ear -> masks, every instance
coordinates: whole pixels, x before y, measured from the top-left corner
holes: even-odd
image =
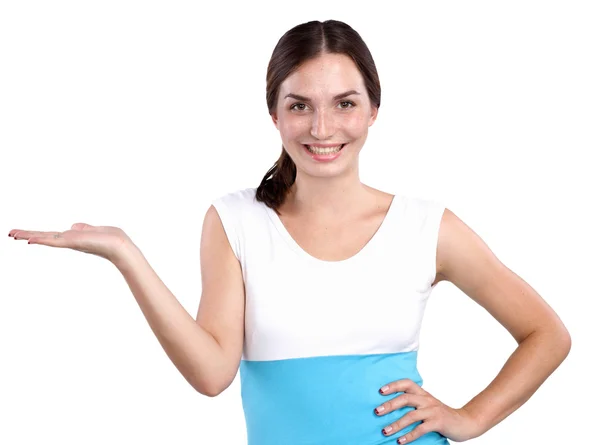
[[[274,113],[270,115],[272,116],[271,117],[277,129],[279,129],[278,126],[278,120],[277,115],[278,114]]]
[[[378,109],[376,106],[372,106],[371,109],[371,114],[368,125],[370,127],[375,121],[377,117],[378,113]]]

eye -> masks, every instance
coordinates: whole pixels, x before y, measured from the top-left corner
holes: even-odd
[[[290,110],[303,111],[307,110],[306,109],[306,104],[302,103],[294,103],[294,104],[290,106]],[[342,109],[349,109],[354,107],[355,105],[356,104],[351,101],[343,101],[339,103],[342,105]],[[298,107],[303,107],[301,108],[296,108]]]
[[[302,103],[297,103],[293,104],[290,108],[291,110],[295,110],[296,108],[294,107],[299,106],[306,107],[306,105]],[[297,110],[300,111],[304,111],[305,108],[301,108],[303,109]]]

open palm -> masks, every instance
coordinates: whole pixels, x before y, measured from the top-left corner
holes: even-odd
[[[131,240],[121,228],[109,226],[94,226],[83,223],[77,223],[72,225],[71,229],[63,232],[49,232],[12,229],[8,235],[20,240],[28,240],[28,244],[39,244],[54,247],[67,248],[99,256],[113,262],[119,253]]]

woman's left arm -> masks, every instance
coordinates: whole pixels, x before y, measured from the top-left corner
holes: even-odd
[[[484,308],[506,328],[519,344],[496,377],[485,389],[466,404],[461,411],[470,415],[477,425],[481,435],[493,427],[525,403],[568,355],[571,347],[571,338],[560,318],[532,287],[502,263],[492,252],[482,239],[450,210],[445,209],[440,226],[437,249],[437,269],[440,279],[451,282],[467,295]]]

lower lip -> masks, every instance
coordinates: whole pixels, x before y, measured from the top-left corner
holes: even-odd
[[[343,144],[341,149],[338,152],[330,154],[317,154],[313,153],[304,145],[305,150],[314,160],[322,162],[330,162],[338,158],[341,154],[347,144]]]

